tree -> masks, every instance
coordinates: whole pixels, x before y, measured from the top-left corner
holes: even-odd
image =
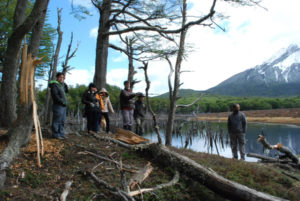
[[[13,30],[11,35],[9,36],[3,64],[3,69],[1,89],[0,100],[0,120],[1,126],[6,127],[10,126],[12,122],[16,119],[16,81],[19,64],[19,54],[22,40],[27,33],[34,27],[36,23],[47,9],[48,1],[42,0],[36,0],[33,8],[29,16],[24,21],[27,4],[27,0],[18,0],[16,6],[14,17]]]

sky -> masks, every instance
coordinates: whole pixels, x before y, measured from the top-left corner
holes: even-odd
[[[278,51],[283,48],[287,48],[291,44],[296,44],[300,47],[300,27],[298,22],[300,18],[300,0],[263,0],[259,6],[251,7],[243,6],[237,6],[218,0],[215,11],[229,17],[217,22],[221,27],[225,28],[225,32],[217,28],[214,29],[202,26],[195,26],[188,30],[186,41],[188,45],[192,47],[192,51],[182,64],[182,70],[191,71],[181,74],[181,81],[183,84],[180,88],[199,90],[205,90],[215,86],[233,75],[260,64],[267,60]],[[96,42],[99,19],[98,11],[92,5],[89,0],[73,0],[74,5],[83,5],[90,9],[92,15],[83,20],[77,20],[70,14],[71,8],[71,0],[50,0],[48,14],[49,18],[48,21],[55,29],[57,25],[57,8],[63,8],[62,13],[62,17],[61,28],[63,32],[63,39],[60,57],[63,59],[67,51],[67,47],[70,41],[71,31],[74,34],[73,47],[78,43],[79,47],[75,58],[72,58],[69,62],[74,69],[66,76],[66,83],[70,85],[82,84],[86,85],[93,81],[95,64]],[[114,50],[109,50],[108,64],[107,83],[113,85],[123,88],[123,81],[126,80],[128,72],[128,64],[126,56]],[[154,61],[149,63],[148,71],[151,82],[150,94],[155,95],[161,94],[168,91],[168,87],[167,80],[169,72],[169,66],[167,62],[163,61]],[[211,0],[189,0],[190,9],[189,14],[194,15],[201,13],[206,13],[209,11]],[[134,90],[144,92],[145,88],[144,75],[141,70],[137,70],[136,79],[141,80],[136,86]],[[111,37],[109,41],[113,43],[117,41],[117,37]],[[140,66],[137,63],[135,67]]]

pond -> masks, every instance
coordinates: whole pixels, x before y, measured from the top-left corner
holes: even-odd
[[[230,158],[232,157],[226,123],[208,122],[200,122],[198,126],[192,125],[188,125],[191,123],[177,122],[176,125],[181,125],[179,129],[175,127],[176,132],[173,135],[172,145],[179,148],[183,148],[185,146],[185,142],[188,135],[192,136],[187,148],[196,151],[215,154],[219,153],[219,155]],[[296,154],[300,154],[300,126],[291,125],[256,123],[248,123],[248,127],[246,135],[246,153],[251,153],[264,154],[265,152],[261,143],[256,142],[259,134],[263,133],[269,143],[273,145],[279,143],[287,147]],[[142,136],[154,141],[157,141],[157,136],[153,131],[149,130]],[[271,150],[268,154],[273,157],[279,153],[275,150]],[[246,157],[246,161],[258,161],[254,158]],[[164,131],[162,128],[160,131],[163,138],[164,138]]]

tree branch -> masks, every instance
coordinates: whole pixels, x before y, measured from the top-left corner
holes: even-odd
[[[201,94],[200,97],[199,97],[191,103],[186,105],[176,105],[176,109],[177,108],[181,107],[179,108],[188,107],[189,107],[193,105],[199,101],[200,101],[201,97],[202,99],[203,94]]]

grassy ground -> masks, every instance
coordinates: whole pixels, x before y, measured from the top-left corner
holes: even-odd
[[[39,200],[57,200],[64,189],[65,183],[71,180],[73,183],[69,194],[67,200],[74,200],[81,201],[89,200],[110,201],[117,200],[102,186],[96,185],[92,179],[85,173],[100,163],[95,172],[97,176],[111,185],[121,187],[120,180],[120,174],[116,167],[111,163],[102,161],[90,155],[86,155],[83,151],[87,150],[105,156],[111,156],[118,161],[122,158],[123,163],[132,167],[131,169],[144,167],[150,160],[154,169],[150,175],[141,186],[141,188],[153,187],[159,184],[168,182],[173,178],[174,172],[173,167],[162,167],[151,158],[146,158],[124,148],[118,146],[112,143],[100,141],[86,134],[82,134],[82,136],[70,135],[67,140],[61,141],[55,139],[51,139],[45,136],[45,154],[42,160],[42,168],[37,168],[36,163],[35,144],[33,139],[27,147],[23,148],[20,155],[11,166],[9,170],[5,188],[0,191],[0,200],[16,200],[20,201]],[[187,150],[174,148],[173,150],[189,157],[193,159],[201,164],[211,168],[218,173],[225,177],[261,191],[292,200],[300,200],[300,182],[281,173],[285,170],[270,166],[260,164],[243,162],[207,154],[199,153]],[[204,186],[180,174],[180,180],[178,184],[155,192],[143,195],[143,199],[137,196],[135,200],[168,200],[172,201],[191,200],[195,201],[202,200],[226,200]],[[300,179],[300,174],[297,172],[292,173],[288,172]],[[132,173],[125,173],[128,179],[132,176]]]

